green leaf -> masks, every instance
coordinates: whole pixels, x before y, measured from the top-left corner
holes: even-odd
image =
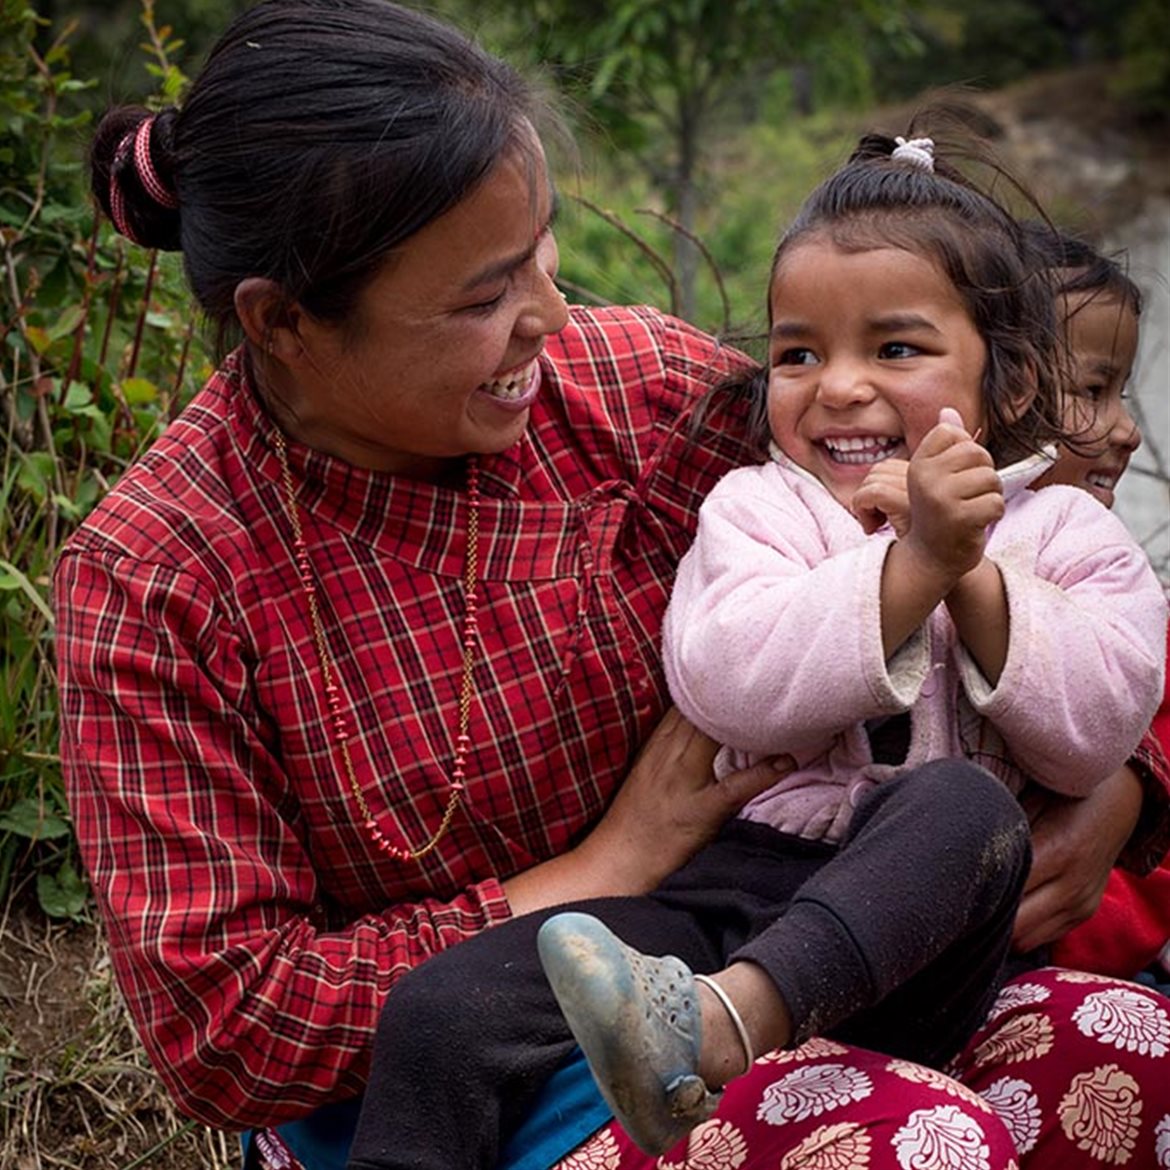
[[[159,396],[158,387],[149,379],[138,377],[124,379],[121,384],[122,393],[127,403],[132,406],[138,406],[156,402]]]
[[[33,451],[27,453],[22,457],[16,483],[37,500],[44,501],[48,494],[48,485],[51,481],[53,469],[53,457],[46,451]]]
[[[42,594],[28,578],[28,577],[7,560],[0,559],[0,573],[15,578],[19,587],[29,598],[49,623],[51,627],[54,622],[53,614]]]
[[[38,355],[43,355],[50,346],[52,339],[47,331],[37,326],[29,325],[25,330],[26,337]]]
[[[17,801],[0,815],[0,830],[4,830],[33,841],[59,839],[70,835],[70,827],[65,820],[46,810],[42,802],[30,797],[24,797]]]
[[[83,916],[86,903],[86,886],[71,863],[65,862],[55,875],[41,873],[37,877],[37,890],[38,902],[46,914],[53,918],[75,920]]]
[[[52,497],[52,502],[63,516],[72,521],[80,520],[84,514],[83,508],[79,503],[55,492]],[[5,578],[0,578],[0,588],[8,587],[4,584]]]
[[[92,402],[92,393],[89,387],[79,382],[70,382],[68,386],[62,406],[68,413],[84,413],[83,408],[89,407]]]

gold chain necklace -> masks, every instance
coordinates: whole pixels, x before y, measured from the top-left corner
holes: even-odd
[[[465,791],[465,768],[470,741],[468,732],[473,685],[472,671],[478,637],[477,604],[477,569],[479,510],[479,469],[476,457],[470,457],[467,465],[468,523],[464,573],[463,577],[465,612],[462,633],[462,669],[457,730],[449,797],[437,830],[418,850],[392,843],[378,826],[357,779],[349,747],[349,732],[342,709],[339,671],[327,645],[316,596],[317,592],[303,532],[284,436],[276,430],[272,441],[280,465],[285,508],[292,531],[295,560],[322,674],[330,726],[348,785],[360,812],[365,828],[379,850],[400,861],[419,861],[434,851],[449,827]]]

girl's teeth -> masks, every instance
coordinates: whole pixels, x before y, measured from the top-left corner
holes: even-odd
[[[1108,490],[1112,490],[1116,482],[1115,477],[1102,473],[1090,472],[1086,478],[1089,484]]]
[[[843,437],[822,441],[831,458],[836,462],[848,464],[865,464],[878,462],[889,457],[900,441],[895,438],[861,437]]]

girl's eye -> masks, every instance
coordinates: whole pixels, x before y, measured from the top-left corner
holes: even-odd
[[[1099,402],[1107,393],[1107,387],[1100,384],[1091,384],[1078,387],[1076,392],[1080,396],[1092,402]]]
[[[879,351],[880,358],[897,360],[917,356],[921,351],[915,346],[905,342],[891,341],[883,344]]]
[[[794,347],[781,351],[775,358],[773,364],[777,366],[788,365],[810,365],[815,363],[816,357],[811,349],[799,347]]]

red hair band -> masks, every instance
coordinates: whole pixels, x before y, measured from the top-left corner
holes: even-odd
[[[135,133],[134,144],[134,158],[138,176],[148,195],[157,203],[168,210],[178,209],[179,203],[175,194],[164,185],[155,169],[150,151],[151,128],[155,119],[153,114],[142,122]]]
[[[135,129],[127,132],[117,146],[110,175],[109,203],[111,218],[118,232],[138,245],[144,244],[132,230],[126,214],[125,199],[118,176],[131,157],[139,181],[150,198],[165,209],[175,210],[179,205],[177,197],[162,182],[154,166],[150,151],[150,134],[154,118],[152,114]]]
[[[109,188],[109,207],[111,219],[118,232],[136,244],[142,244],[132,230],[126,216],[124,196],[121,189],[118,173],[123,167],[130,156],[133,146],[132,140],[135,132],[130,130],[120,141],[115,151],[110,173]]]

